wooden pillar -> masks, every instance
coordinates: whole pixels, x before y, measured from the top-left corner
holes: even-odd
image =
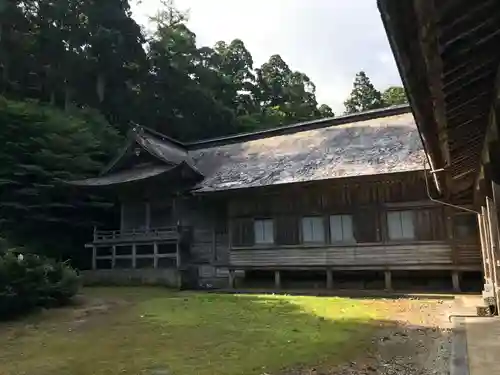
[[[499,254],[500,250],[499,245],[498,220],[496,212],[496,208],[494,206],[493,200],[488,197],[486,198],[487,204],[487,209],[489,225],[490,244],[489,255],[490,265],[492,272],[493,288],[498,307],[500,296],[500,289],[499,287],[500,283]]]
[[[135,269],[136,267],[136,244],[134,244],[136,243],[132,244],[132,268]]]
[[[150,202],[145,202],[145,228],[149,230],[151,226],[151,207]]]
[[[228,273],[228,285],[230,289],[233,289],[235,286],[235,271],[231,269],[230,269]]]
[[[215,219],[213,222],[212,229],[212,257],[211,257],[213,262],[217,261],[217,249],[216,226]]]
[[[95,270],[97,269],[96,256],[97,258],[97,250],[95,245],[93,246],[92,247],[92,269]]]
[[[182,272],[181,270],[177,270],[177,287],[180,291],[182,288]]]
[[[460,276],[458,271],[454,270],[453,272],[452,270],[452,281],[453,289],[455,292],[459,292],[461,291],[460,286]]]
[[[154,267],[155,269],[158,268],[158,244],[159,243],[155,242],[153,244],[154,263]]]
[[[122,202],[120,205],[120,231],[124,231],[125,227],[125,204]]]
[[[116,260],[116,245],[113,245],[112,248],[112,253],[111,268],[113,269],[115,268]]]
[[[332,289],[333,287],[333,274],[332,269],[328,268],[326,271],[326,285],[327,289]]]
[[[486,282],[490,285],[493,281],[493,266],[490,254],[491,249],[491,245],[490,228],[488,214],[487,210],[485,206],[481,207],[483,220],[482,222],[483,226],[483,231],[485,239],[485,247],[484,260],[486,272]]]
[[[454,266],[458,265],[460,261],[460,257],[459,250],[456,243],[454,236],[453,220],[455,213],[453,209],[449,207],[444,207],[445,222],[446,236],[449,244],[451,248],[451,261]]]
[[[492,259],[494,272],[493,273],[495,279],[494,286],[494,291],[497,304],[497,311],[500,306],[500,218],[500,185],[493,181],[492,183],[493,199],[493,203],[495,215],[493,220],[495,227],[495,231],[496,245],[493,250]],[[495,164],[500,169],[500,160],[497,160]],[[500,146],[497,145],[495,148],[496,151]]]
[[[481,252],[482,257],[481,257],[483,268],[483,274],[484,284],[488,284],[490,277],[489,267],[487,257],[487,244],[485,230],[485,221],[484,214],[478,214],[477,217],[479,229],[480,238]],[[484,206],[481,210],[484,211]]]
[[[392,275],[391,271],[388,270],[384,272],[385,280],[385,290],[390,291],[392,291]]]
[[[181,255],[180,238],[180,234],[179,237],[176,241],[176,265],[178,269],[181,267],[182,260]]]
[[[275,288],[277,289],[281,289],[281,274],[279,270],[275,270],[274,272],[275,280]]]

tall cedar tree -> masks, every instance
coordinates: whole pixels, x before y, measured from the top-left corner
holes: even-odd
[[[74,105],[99,109],[116,128],[125,133],[131,122],[147,125],[184,140],[200,139],[275,126],[332,115],[326,106],[320,110],[316,101],[315,86],[306,74],[293,70],[276,54],[260,67],[254,67],[251,53],[246,48],[243,41],[237,39],[227,43],[221,40],[212,47],[196,45],[196,36],[186,25],[187,15],[174,7],[172,1],[165,1],[162,8],[154,19],[152,33],[148,36],[131,17],[129,0],[56,0],[48,2],[25,0],[0,2],[0,94],[13,99],[32,98],[64,108]]]
[[[344,103],[345,107],[345,113],[350,114],[384,107],[384,104],[381,93],[377,91],[364,71],[361,71],[356,74],[353,85],[353,89],[348,98]]]
[[[58,258],[72,258],[80,262],[85,256],[80,257],[71,252],[82,253],[81,243],[90,236],[94,224],[101,223],[97,218],[106,218],[104,209],[110,205],[98,197],[88,197],[69,187],[66,181],[95,176],[120,145],[122,140],[114,129],[100,115],[88,110],[71,110],[64,112],[45,105],[40,105],[32,102],[10,101],[0,96],[0,190],[0,233],[6,236],[12,244],[26,245],[30,248]]]

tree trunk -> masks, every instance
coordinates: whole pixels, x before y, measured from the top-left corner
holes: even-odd
[[[101,104],[104,100],[105,94],[105,87],[106,81],[105,83],[105,78],[104,74],[99,74],[97,78],[97,85],[96,90],[99,101]]]
[[[71,88],[68,83],[66,79],[65,82],[65,101],[64,108],[66,112],[68,110],[71,103]]]

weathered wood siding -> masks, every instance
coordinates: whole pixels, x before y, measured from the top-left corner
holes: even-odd
[[[452,265],[451,247],[447,244],[429,243],[427,244],[390,245],[381,245],[377,244],[340,247],[327,246],[323,247],[299,248],[263,249],[233,250],[230,254],[230,266],[253,267],[293,267],[316,266],[387,266],[400,267],[422,265]]]
[[[481,250],[479,244],[456,244],[457,256],[457,260],[458,264],[463,265],[476,265],[474,264],[480,265],[482,261],[481,258]]]
[[[454,239],[454,216],[456,212],[428,199],[422,171],[401,175],[374,176],[369,178],[332,181],[322,181],[312,184],[292,185],[234,193],[228,196],[228,213],[230,224],[230,249],[229,266],[234,267],[309,267],[317,266],[382,267],[404,268],[410,266],[414,268],[450,268],[464,266],[480,266],[480,251],[474,238]],[[324,225],[324,242],[313,246],[305,242],[301,226],[301,218],[310,216],[322,218]],[[391,239],[389,217],[394,212],[404,212],[412,216],[412,239]],[[338,234],[333,236],[328,219],[333,215],[346,215],[350,217],[355,243],[335,243]],[[272,219],[274,223],[274,243],[264,249],[255,241],[254,220]]]
[[[196,264],[214,263],[220,261],[227,262],[229,246],[228,243],[229,239],[227,229],[227,215],[224,204],[218,201],[196,197],[189,197],[176,200],[176,213],[182,225],[191,227],[192,235],[189,247],[190,257],[191,263]]]

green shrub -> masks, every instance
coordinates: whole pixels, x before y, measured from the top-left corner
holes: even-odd
[[[37,307],[51,307],[66,304],[77,293],[80,283],[79,277],[74,269],[65,263],[58,262],[35,254],[16,254],[12,252],[7,252],[0,256],[0,318],[7,318],[27,312]]]

